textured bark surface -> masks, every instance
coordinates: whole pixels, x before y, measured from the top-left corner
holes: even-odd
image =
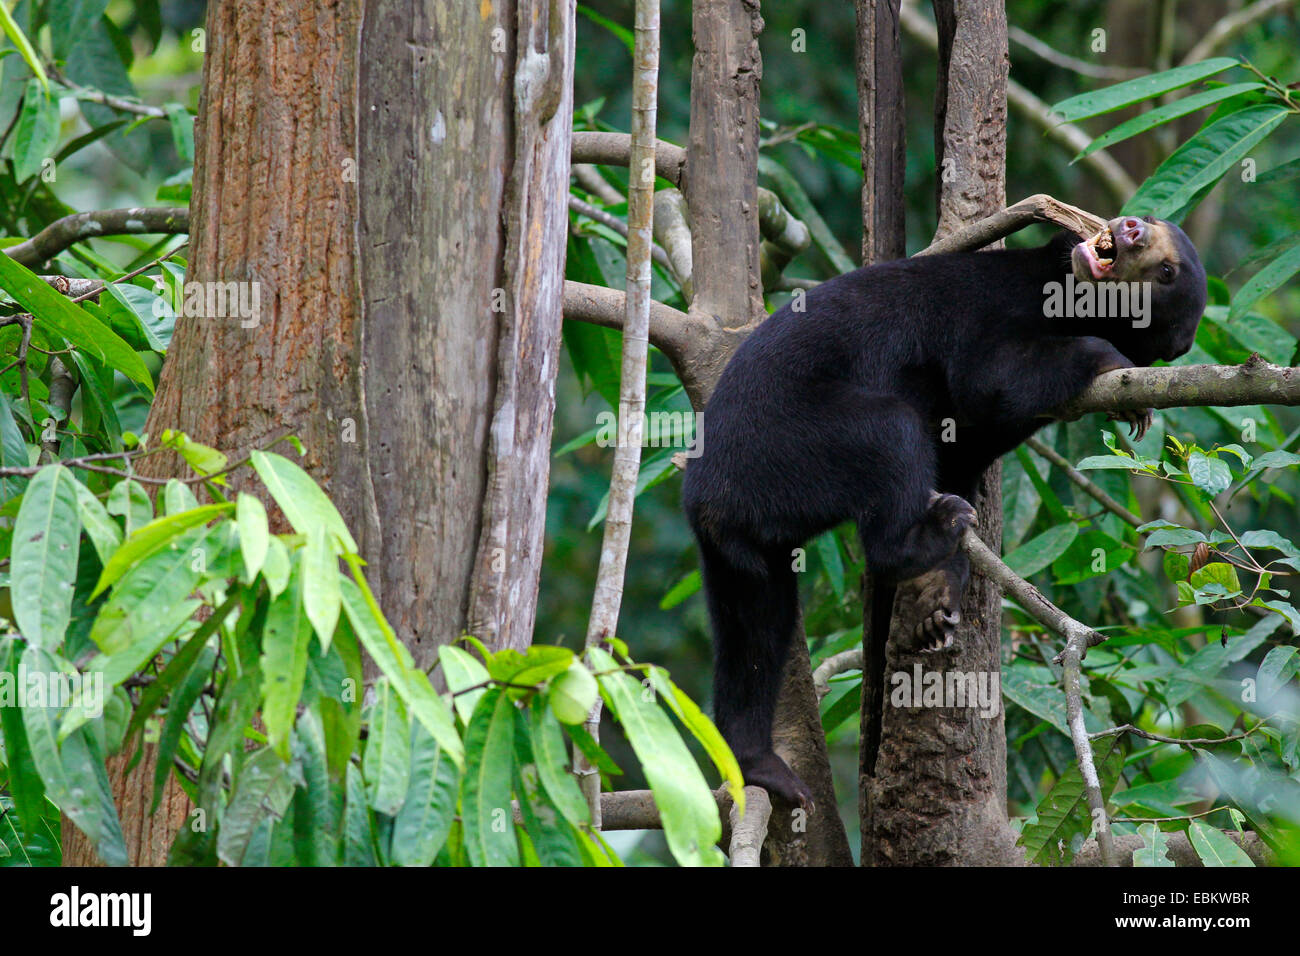
[[[899,26],[900,0],[856,0],[857,20],[857,69],[859,100],[859,128],[863,171],[862,202],[863,239],[862,246],[862,264],[902,258],[906,255],[904,187],[905,157],[905,108]]]
[[[701,408],[742,334],[727,330],[747,330],[767,317],[762,299],[757,178],[759,83],[762,65],[757,39],[764,26],[756,0],[696,0],[692,7],[695,50],[692,73],[690,134],[681,187],[691,211],[694,295],[689,315],[710,325],[701,338],[711,346],[679,368],[696,409]],[[850,865],[851,857],[843,825],[838,816],[802,625],[792,638],[792,651],[773,731],[793,769],[811,788],[819,811],[793,828],[776,822],[795,819],[789,808],[775,804],[765,852],[778,865]]]
[[[948,708],[893,706],[889,700],[892,684],[885,684],[881,742],[874,776],[862,775],[863,865],[1019,865],[1024,855],[1014,846],[1015,836],[1006,822],[1006,759],[1004,717],[1000,704],[995,718],[980,717],[978,707]],[[899,587],[887,649],[885,674],[911,673],[919,661],[924,671],[1000,673],[1001,595],[995,584],[973,574],[962,605],[957,651],[941,655],[920,655],[900,650],[911,645],[911,631],[919,616],[914,605],[919,590],[912,582]],[[975,506],[980,514],[977,530],[982,540],[997,550],[1001,539],[1000,466],[986,471]]]
[[[191,805],[184,791],[171,778],[164,788],[157,811],[150,814],[157,747],[146,745],[141,761],[128,776],[125,771],[130,755],[123,753],[107,759],[107,778],[116,803],[130,866],[156,866],[165,863],[170,846],[176,833],[185,822]],[[93,843],[65,817],[61,824],[62,865],[68,867],[103,867]]]
[[[686,163],[681,185],[690,210],[693,245],[694,312],[714,316],[724,327],[733,328],[754,324],[764,318],[759,260],[760,243],[757,180],[759,93],[762,67],[758,41],[763,25],[757,0],[701,0],[692,6],[692,34],[695,49],[691,82],[691,112]]]
[[[872,767],[868,748],[863,745],[860,784],[863,865],[1014,865],[1023,861],[1006,818],[1006,763],[1004,717],[1000,705],[995,718],[980,717],[978,707],[950,708],[892,706],[888,681],[883,688],[864,688],[864,729],[876,718],[873,706],[880,706],[881,742]],[[1000,0],[935,0],[940,55],[936,118],[939,207],[938,238],[1004,208],[1007,47],[1005,11]],[[974,574],[963,600],[956,651],[934,656],[903,654],[918,616],[915,605],[920,589],[916,582],[906,582],[898,588],[886,651],[885,677],[921,662],[924,669],[1000,675],[1000,594],[993,584]],[[979,536],[996,551],[1001,551],[1000,466],[994,466],[982,478],[976,502]],[[869,603],[864,628],[864,645],[869,654],[871,646]]]
[[[421,667],[432,665],[438,648],[469,629],[492,647],[525,647],[531,640],[540,559],[559,336],[570,137],[573,7],[572,0],[545,6],[527,4],[367,3],[360,62],[359,186],[361,219],[357,232],[362,275],[364,406],[370,440],[367,453],[355,459],[357,487],[370,487],[371,566],[381,570],[380,604]]]
[[[197,125],[189,280],[260,283],[260,321],[245,329],[237,318],[179,318],[146,431],[175,428],[235,455],[288,428],[302,438],[308,454],[302,462],[336,502],[357,539],[380,604],[422,668],[434,662],[437,647],[472,627],[491,647],[524,646],[530,641],[539,569],[560,325],[574,37],[572,0],[557,0],[548,7],[510,2],[381,4],[351,0],[305,5],[276,0],[210,5],[202,103]],[[142,863],[162,860],[135,850],[151,835],[127,830],[127,845]],[[138,774],[114,787],[119,806],[130,806]],[[177,464],[150,458],[162,474]],[[246,471],[232,485],[252,485]]]
[[[938,69],[935,111],[935,150],[938,221],[937,237],[999,210],[1005,205],[1006,83],[1008,72],[1007,27],[1004,3],[994,0],[935,0],[934,6],[939,38]]]

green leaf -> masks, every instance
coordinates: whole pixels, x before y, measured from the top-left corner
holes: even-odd
[[[1154,215],[1160,218],[1176,219],[1203,191],[1207,190],[1244,157],[1288,115],[1288,109],[1280,104],[1270,103],[1245,108],[1229,114],[1199,131],[1165,160],[1124,205],[1121,215]]]
[[[48,79],[39,56],[5,4],[0,2],[0,27],[22,57],[28,68],[36,77],[45,93],[49,92]]]
[[[197,664],[185,677],[168,702],[167,713],[157,745],[151,813],[157,811],[167,780],[173,769],[173,763],[189,714],[208,682],[215,657],[213,648],[204,648]]]
[[[1300,271],[1300,245],[1296,245],[1280,255],[1254,275],[1249,281],[1244,284],[1232,300],[1229,315],[1230,321],[1244,315],[1261,299],[1283,285]]]
[[[1172,867],[1176,865],[1167,855],[1168,845],[1167,835],[1160,830],[1156,824],[1148,823],[1138,825],[1138,833],[1143,841],[1143,846],[1133,852],[1132,862],[1134,867]]]
[[[318,527],[307,533],[307,542],[300,555],[303,585],[303,606],[320,642],[322,652],[327,651],[339,618],[341,605],[340,578],[338,560],[322,528]]]
[[[112,487],[108,496],[106,507],[109,514],[123,517],[127,537],[152,521],[154,517],[152,502],[140,483],[132,479],[126,479],[119,482]]]
[[[0,254],[0,287],[17,301],[22,309],[33,314],[36,326],[49,333],[66,339],[68,343],[119,371],[138,384],[150,395],[153,391],[152,378],[140,357],[119,336],[80,307],[71,303],[32,272],[6,255]]]
[[[489,689],[480,700],[468,725],[465,742],[466,765],[461,784],[461,815],[464,828],[465,844],[471,864],[475,866],[517,866],[520,862],[518,843],[515,834],[511,801],[514,758],[514,706],[508,695],[496,687]]]
[[[662,598],[659,605],[660,610],[670,610],[678,605],[687,598],[700,591],[702,587],[702,578],[699,569],[690,572],[677,582]]]
[[[0,707],[0,736],[3,740],[7,778],[6,785],[24,829],[29,834],[38,832],[44,818],[46,801],[43,782],[32,757],[23,720],[23,709],[5,704]],[[20,648],[16,638],[0,638],[0,673],[15,675],[19,673]]]
[[[177,514],[155,519],[131,534],[105,565],[91,596],[92,600],[123,577],[129,570],[165,548],[186,531],[208,522],[233,508],[228,502],[203,506]]]
[[[1069,846],[1073,836],[1091,834],[1092,826],[1083,778],[1076,760],[1058,779],[1037,807],[1037,819],[1026,824],[1018,841],[1026,850],[1030,862],[1045,865],[1068,863],[1072,855]],[[1093,744],[1094,758],[1101,784],[1103,799],[1108,799],[1117,782],[1124,763],[1124,756],[1113,737]]]
[[[835,531],[831,530],[822,534],[815,539],[815,544],[833,591],[837,599],[843,601],[845,594],[844,567],[842,557],[839,550],[838,539]]]
[[[260,500],[254,496],[241,492],[236,500],[236,520],[239,536],[241,551],[248,582],[252,581],[262,569],[267,557],[269,542],[268,520],[265,509]]]
[[[667,716],[654,702],[646,701],[640,684],[621,670],[612,656],[597,646],[588,650],[592,665],[601,675],[598,679],[603,696],[624,729],[641,765],[661,813],[666,840],[675,859],[682,865],[724,865],[723,855],[715,845],[721,835],[721,825],[715,800],[696,763]]]
[[[1100,455],[1086,457],[1076,465],[1076,469],[1081,471],[1090,470],[1129,470],[1142,471],[1146,470],[1142,462],[1126,455]]]
[[[263,716],[269,745],[286,761],[290,759],[292,731],[306,676],[312,629],[303,612],[303,593],[305,589],[305,570],[291,576],[290,586],[271,602],[267,610],[262,639],[261,671],[262,677]]]
[[[530,703],[530,727],[532,748],[536,761],[540,780],[551,802],[571,825],[580,827],[590,823],[590,810],[573,775],[569,771],[569,757],[559,722],[545,701],[535,697]]]
[[[128,740],[143,727],[146,721],[157,709],[168,694],[177,687],[196,664],[211,637],[234,609],[240,604],[240,594],[234,593],[186,640],[184,645],[171,659],[161,674],[142,691],[139,703],[132,714],[124,736]]]
[[[325,494],[305,470],[282,456],[254,449],[250,456],[251,462],[274,499],[298,533],[307,534],[314,529],[324,529],[332,548],[337,543],[346,552],[355,554],[358,549],[341,516]]]
[[[107,0],[50,0],[48,12],[52,54],[59,61],[66,60],[69,52],[88,32],[96,27],[107,6]]]
[[[1259,696],[1261,700],[1267,700],[1290,681],[1300,669],[1300,650],[1293,646],[1275,646],[1269,650],[1259,667],[1257,678],[1259,686]]]
[[[262,569],[262,577],[266,581],[271,597],[276,597],[287,587],[292,568],[292,564],[287,547],[279,536],[270,536],[267,542],[267,550]]]
[[[1071,521],[1053,527],[1035,537],[1004,557],[1004,562],[1021,577],[1028,577],[1047,567],[1064,554],[1078,535],[1078,526]]]
[[[528,716],[521,710],[514,708],[511,713],[515,723],[513,742],[515,750],[514,771],[514,790],[517,795],[525,833],[533,848],[541,866],[577,867],[583,865],[583,854],[579,844],[580,836],[552,803],[541,781],[537,755],[533,753]]]
[[[182,104],[170,103],[164,106],[171,128],[174,144],[182,164],[187,165],[194,163],[194,117]]]
[[[1198,63],[1186,65],[1126,81],[1099,90],[1077,95],[1057,103],[1050,110],[1061,122],[1073,122],[1119,109],[1186,86],[1240,64],[1233,57],[1219,57]]]
[[[18,427],[9,396],[0,390],[0,466],[25,468],[30,466],[31,462],[27,445]],[[9,500],[21,493],[27,487],[28,479],[21,477],[0,478],[0,499]]]
[[[433,689],[426,674],[415,668],[409,650],[399,641],[379,609],[361,573],[358,557],[351,555],[346,558],[357,580],[341,579],[343,608],[357,637],[383,673],[391,682],[411,711],[459,766],[463,766],[465,747],[456,730],[450,706]]]
[[[418,721],[412,721],[410,727],[410,781],[402,806],[393,823],[392,842],[392,862],[399,866],[430,866],[445,843],[454,823],[459,786],[459,775],[456,767]]]
[[[13,152],[15,182],[21,183],[41,172],[45,162],[53,158],[59,137],[61,123],[60,118],[59,99],[42,89],[43,84],[38,79],[30,79],[27,85],[22,108],[15,132]]]
[[[586,666],[575,659],[570,667],[553,681],[545,696],[550,705],[552,711],[560,722],[568,725],[583,724],[599,696],[599,690],[596,680]]]
[[[164,500],[164,513],[169,516],[174,516],[201,507],[188,485],[175,478],[169,478],[166,483],[163,496]]]
[[[1266,601],[1261,596],[1250,602],[1257,607],[1268,607],[1269,610],[1282,615],[1294,635],[1300,636],[1300,611],[1296,610],[1294,605],[1289,604],[1285,601]]]
[[[1225,833],[1198,820],[1192,820],[1187,833],[1191,843],[1198,856],[1206,867],[1253,867],[1254,863],[1245,852],[1232,841]]]
[[[229,866],[239,866],[243,864],[256,830],[266,819],[277,820],[282,818],[293,798],[293,784],[288,765],[270,748],[261,748],[245,759],[235,781],[230,801],[221,817],[217,841],[218,857]]]
[[[375,702],[370,711],[369,731],[362,766],[366,784],[367,803],[377,812],[393,817],[400,810],[408,790],[411,750],[408,719],[402,708],[400,699],[386,679],[381,678],[374,684]]]
[[[719,771],[743,817],[745,807],[743,778],[736,758],[713,722],[688,695],[683,692],[671,679],[667,671],[662,668],[651,666],[648,673],[649,678],[663,701],[702,746]]]
[[[1241,543],[1247,548],[1260,548],[1277,550],[1290,557],[1300,557],[1300,549],[1289,539],[1283,537],[1275,531],[1267,529],[1258,529],[1243,532],[1240,537]]]
[[[522,685],[539,685],[570,668],[576,661],[575,655],[567,648],[548,645],[532,645],[523,653],[510,649],[505,649],[494,654],[488,659],[487,668],[490,676],[498,682]]]
[[[371,833],[371,820],[365,797],[365,787],[360,769],[354,763],[348,763],[346,770],[346,796],[344,850],[344,865],[350,867],[373,867],[378,865]]]
[[[1190,454],[1187,461],[1188,474],[1195,486],[1208,495],[1212,497],[1227,489],[1232,484],[1232,473],[1227,463],[1215,457],[1211,457],[1202,452],[1196,451]]]
[[[338,864],[344,795],[339,777],[331,773],[324,721],[316,710],[307,707],[299,719],[293,737],[293,760],[301,765],[303,781],[295,787],[292,807],[295,860],[299,866],[332,866]]]
[[[467,724],[479,700],[486,690],[486,685],[470,691],[466,689],[486,684],[490,676],[482,663],[464,650],[453,645],[441,645],[438,650],[440,663],[448,689],[452,694],[455,708],[462,721]]]
[[[206,445],[192,440],[184,432],[168,429],[163,432],[162,443],[173,449],[184,458],[194,471],[200,475],[212,475],[228,467],[228,457],[218,450]],[[213,479],[220,483],[223,479]]]
[[[1245,82],[1218,87],[1193,94],[1140,114],[1125,121],[1095,139],[1074,157],[1073,163],[1098,150],[1103,149],[1175,119],[1245,92],[1263,88],[1263,83]]]
[[[41,469],[30,481],[14,522],[10,576],[10,594],[17,626],[29,644],[53,651],[61,645],[70,620],[77,565],[80,521],[77,504],[77,481],[65,467],[53,465]]]
[[[1222,586],[1229,595],[1240,592],[1241,588],[1235,566],[1225,562],[1210,562],[1191,574],[1190,583],[1194,589],[1201,589],[1210,584],[1217,584]]]
[[[30,702],[22,708],[23,721],[32,759],[51,798],[95,846],[102,861],[109,866],[127,866],[127,856],[123,837],[109,788],[103,761],[87,728],[82,728],[66,739],[61,748],[57,738],[58,708],[33,706]],[[63,673],[54,658],[35,645],[29,645],[23,655],[21,666],[29,673],[58,674]]]
[[[1021,663],[1014,663],[1004,668],[1002,676],[1001,687],[1004,697],[1034,715],[1048,722],[1064,735],[1069,735],[1065,702],[1063,696],[1050,671],[1045,668]]]
[[[198,602],[186,601],[198,583],[201,574],[195,569],[194,552],[205,548],[218,529],[195,528],[170,541],[165,547],[135,567],[118,582],[109,598],[100,608],[91,631],[91,637],[109,659],[124,654],[142,666],[173,631],[189,618],[189,613],[181,614],[187,607],[191,613]],[[123,678],[138,669],[133,667]]]
[[[1148,550],[1155,547],[1181,547],[1206,541],[1205,535],[1194,529],[1175,527],[1161,527],[1148,535],[1144,550]]]

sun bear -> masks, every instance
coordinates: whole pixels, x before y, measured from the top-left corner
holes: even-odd
[[[1086,240],[1064,233],[1039,248],[922,256],[865,267],[827,281],[770,316],[736,349],[707,404],[697,457],[685,471],[684,508],[697,542],[715,649],[714,701],[717,725],[735,752],[747,782],[809,807],[810,791],[771,748],[772,721],[783,665],[798,616],[795,552],[810,538],[848,520],[855,520],[870,571],[881,581],[895,583],[939,568],[922,597],[924,614],[917,628],[917,651],[951,647],[970,567],[957,542],[976,517],[970,502],[981,474],[999,457],[1012,450],[1103,372],[1175,359],[1191,347],[1206,300],[1206,277],[1195,248],[1179,226],[1149,217],[1120,217]],[[1140,435],[1151,421],[1148,411],[1122,416]]]

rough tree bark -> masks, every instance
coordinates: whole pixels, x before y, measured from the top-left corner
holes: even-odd
[[[856,0],[857,20],[857,67],[859,98],[859,129],[864,179],[861,193],[863,230],[862,261],[863,265],[902,258],[906,255],[905,206],[903,193],[905,166],[905,108],[899,21],[900,0]]]
[[[976,708],[906,708],[889,706],[887,686],[879,715],[882,730],[879,751],[871,756],[864,751],[861,775],[863,865],[1010,865],[1023,861],[1006,820],[1004,723],[1001,708],[994,719],[980,717]],[[935,141],[939,221],[936,239],[1004,208],[1007,28],[1001,0],[935,0],[939,53]],[[974,575],[963,602],[957,651],[935,659],[904,653],[915,619],[919,588],[913,581],[899,587],[886,652],[886,674],[909,670],[918,659],[924,667],[990,674],[1000,673],[1000,594],[993,583]],[[984,475],[976,501],[979,536],[997,551],[1001,540],[1000,468],[995,466]],[[864,642],[880,638],[870,634],[869,612],[864,623]]]
[[[573,69],[574,2],[447,4],[429,0],[398,6],[354,0],[308,5],[279,0],[209,5],[203,99],[197,124],[189,281],[259,283],[261,311],[255,324],[208,315],[179,318],[146,430],[156,435],[169,426],[236,455],[289,428],[308,448],[302,462],[336,502],[360,544],[373,588],[419,667],[433,663],[437,648],[470,628],[492,647],[526,647],[531,635],[539,569],[560,325]],[[133,862],[156,863],[185,809],[179,800],[169,815],[123,819]],[[113,792],[120,808],[149,793],[153,762],[147,757],[128,779],[113,761]],[[65,860],[72,865],[93,861],[72,839]]]

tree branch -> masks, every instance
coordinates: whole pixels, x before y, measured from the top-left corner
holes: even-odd
[[[629,167],[631,147],[630,134],[611,132],[593,132],[575,131],[572,135],[571,162]],[[661,140],[655,140],[655,170],[657,175],[679,186],[686,161],[686,152],[684,148]]]
[[[1100,79],[1108,79],[1118,81],[1130,79],[1143,75],[1145,71],[1124,67],[1106,66],[1079,59],[1062,53],[1023,29],[1015,26],[1008,26],[1008,38],[1048,62],[1080,74]]]
[[[570,195],[568,201],[570,210],[604,225],[618,233],[626,239],[628,235],[628,227],[625,221],[604,210],[574,196]],[[672,271],[672,266],[665,251],[657,245],[651,245],[651,258],[665,270]]]
[[[7,248],[3,251],[18,263],[32,267],[58,254],[79,241],[104,236],[134,234],[187,234],[189,230],[189,209],[182,207],[141,207],[93,211],[69,215],[53,222],[29,240]]]
[[[1182,60],[1183,64],[1194,63],[1206,59],[1220,47],[1251,24],[1273,12],[1294,4],[1297,0],[1257,0],[1259,1],[1220,19],[1188,52]]]
[[[1000,211],[956,231],[918,252],[917,256],[963,251],[973,251],[1012,234],[1035,222],[1053,223],[1082,237],[1093,235],[1105,225],[1105,221],[1086,211],[1062,202],[1046,194],[1034,194]]]
[[[564,318],[621,330],[625,321],[626,297],[622,291],[575,281],[565,281],[563,303]],[[693,336],[705,332],[702,320],[656,301],[650,301],[649,341],[671,357],[685,349]]]
[[[1121,369],[1098,376],[1085,392],[1055,413],[1055,417],[1071,420],[1089,412],[1200,406],[1236,406],[1258,404],[1293,406],[1300,405],[1300,368],[1275,366],[1254,355],[1240,366],[1202,365],[1150,368]]]
[[[831,678],[841,673],[862,668],[864,659],[863,649],[860,645],[827,657],[813,672],[814,687],[819,701],[830,691],[829,682]]]
[[[1068,460],[1054,449],[1036,437],[1031,436],[1025,443],[1038,454],[1062,471],[1068,479],[1112,513],[1134,527],[1140,526],[1143,522],[1141,518],[1130,511],[1119,502],[1080,472],[1076,470]]]
[[[728,855],[732,867],[759,867],[761,850],[766,839],[772,808],[769,795],[765,789],[755,786],[745,786],[745,812],[743,818],[739,816],[737,807],[733,802],[729,813],[731,832]]]

